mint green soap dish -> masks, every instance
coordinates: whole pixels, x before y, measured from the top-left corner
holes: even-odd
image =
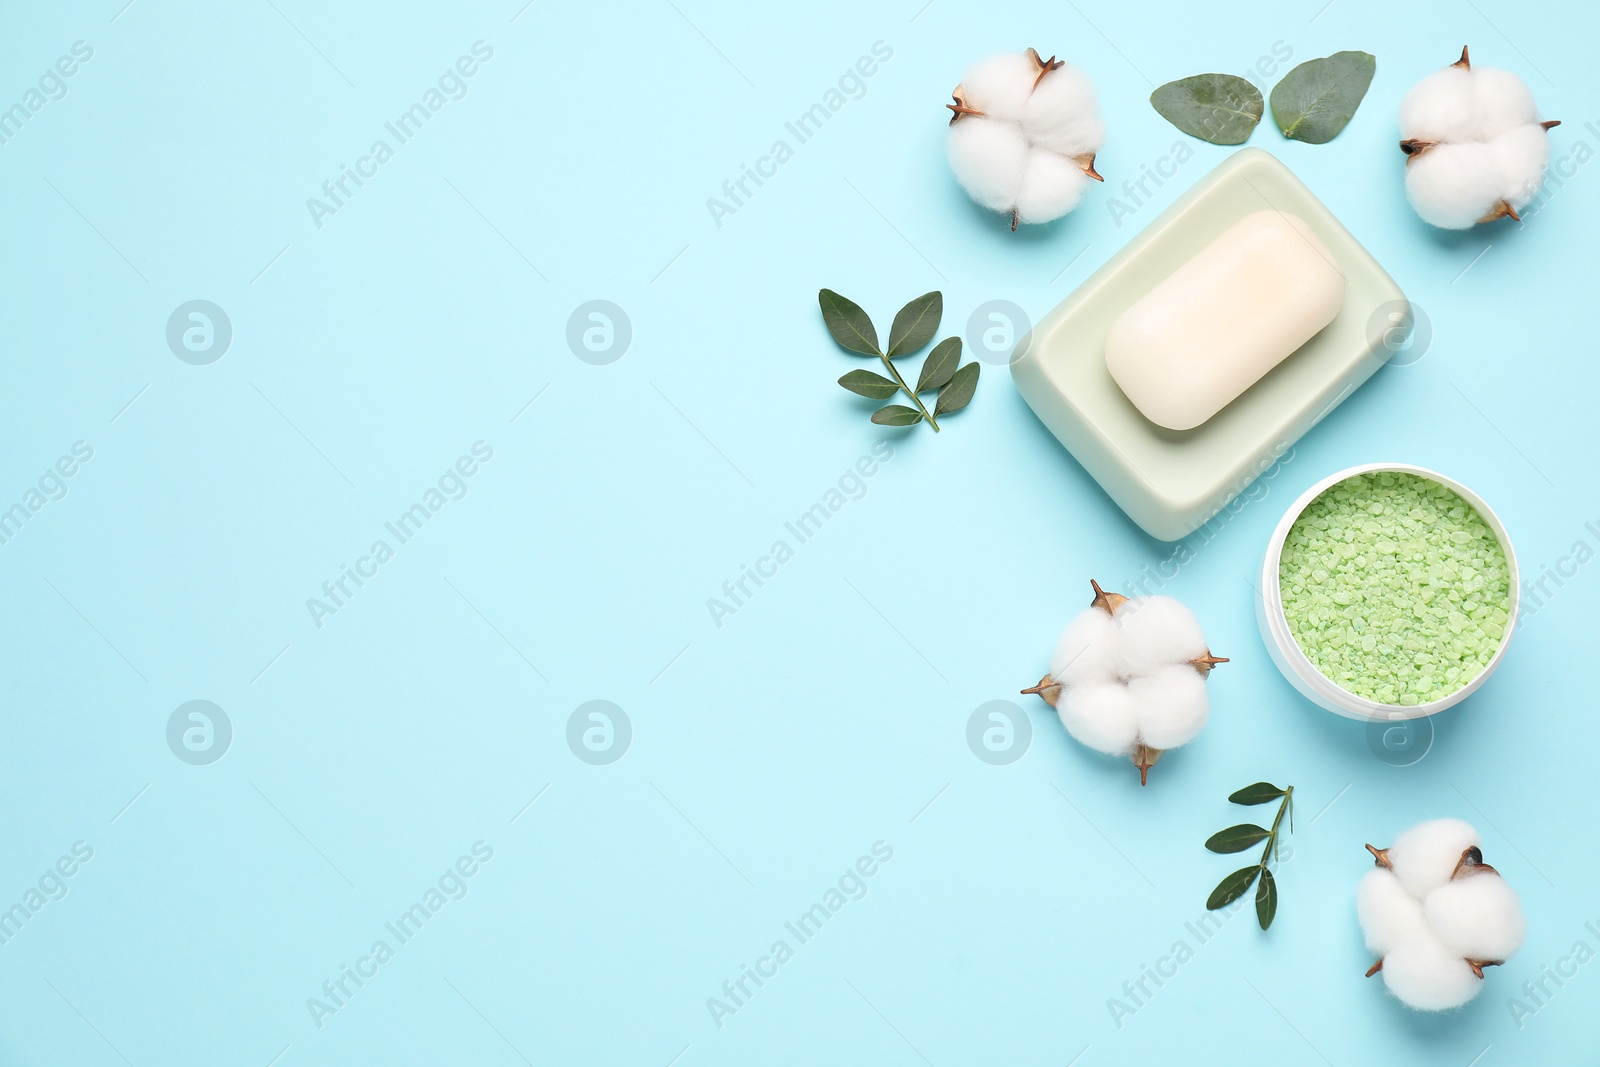
[[[1176,541],[1195,531],[1248,486],[1303,435],[1381,367],[1395,348],[1396,327],[1410,324],[1410,308],[1401,290],[1371,255],[1287,167],[1264,150],[1249,148],[1234,153],[1170,206],[1063,301],[1030,334],[1011,363],[1016,386],[1036,414],[1107,493],[1145,532],[1163,541]],[[1305,221],[1334,257],[1347,285],[1344,302],[1333,321],[1210,419],[1191,430],[1167,430],[1146,419],[1115,383],[1105,363],[1105,341],[1111,324],[1134,303],[1246,215],[1272,208]]]

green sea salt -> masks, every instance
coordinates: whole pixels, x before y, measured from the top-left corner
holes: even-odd
[[[1415,705],[1439,700],[1469,683],[1487,666],[1504,639],[1511,603],[1510,570],[1503,546],[1476,510],[1452,490],[1420,476],[1402,472],[1373,472],[1349,477],[1320,494],[1296,519],[1282,549],[1279,576],[1284,611],[1295,642],[1323,675],[1357,696],[1388,705]]]

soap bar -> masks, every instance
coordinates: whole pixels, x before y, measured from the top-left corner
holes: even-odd
[[[1188,430],[1203,424],[1334,320],[1345,298],[1346,282],[1331,253],[1304,221],[1281,211],[1266,210],[1246,215],[1131,306],[1111,325],[1105,341],[1105,361],[1110,374],[1137,409],[1151,422],[1171,430]]]

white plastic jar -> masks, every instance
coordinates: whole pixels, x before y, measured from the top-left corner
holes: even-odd
[[[1435,714],[1464,700],[1482,686],[1502,660],[1514,634],[1520,607],[1519,571],[1513,547],[1501,520],[1481,497],[1463,485],[1435,471],[1418,466],[1396,463],[1374,463],[1351,467],[1331,475],[1312,486],[1292,504],[1274,530],[1268,544],[1257,583],[1257,615],[1262,638],[1273,661],[1296,690],[1322,708],[1350,718],[1366,721],[1391,721],[1415,719]],[[1279,576],[1282,551],[1291,528],[1304,510],[1327,489],[1354,476],[1375,472],[1398,472],[1422,477],[1452,490],[1475,509],[1498,540],[1507,559],[1510,588],[1504,636],[1487,665],[1467,683],[1439,700],[1415,705],[1389,705],[1368,700],[1346,690],[1322,674],[1299,647],[1292,634],[1283,607]]]

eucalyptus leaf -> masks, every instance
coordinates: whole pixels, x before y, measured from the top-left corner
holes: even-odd
[[[1269,929],[1276,912],[1278,897],[1275,880],[1271,870],[1264,867],[1261,870],[1260,882],[1257,888],[1255,903],[1258,922],[1262,930]]]
[[[824,288],[819,291],[818,298],[826,326],[837,343],[849,351],[871,356],[880,355],[875,329],[868,315],[855,303],[831,290]]]
[[[961,337],[950,337],[936,345],[923,364],[914,390],[918,393],[939,389],[949,382],[958,367],[962,345]]]
[[[1267,838],[1271,832],[1267,829],[1253,824],[1240,824],[1215,833],[1205,843],[1205,847],[1214,853],[1225,854],[1240,852]]]
[[[1251,785],[1241,788],[1229,796],[1228,800],[1232,803],[1242,805],[1257,805],[1269,802],[1285,795],[1285,791],[1267,782],[1258,782]]]
[[[970,362],[955,371],[949,382],[939,391],[934,415],[936,417],[956,412],[968,405],[974,394],[979,374],[980,365],[976,362]]]
[[[877,400],[885,399],[896,394],[899,390],[897,383],[873,372],[864,370],[853,370],[840,377],[837,382],[847,390],[862,396]]]
[[[918,410],[902,405],[889,405],[873,413],[871,420],[874,424],[899,427],[913,425],[922,420],[922,415]]]
[[[1224,878],[1212,892],[1208,898],[1206,906],[1209,911],[1223,907],[1237,899],[1249,888],[1263,868],[1253,865],[1238,870]]]
[[[1312,144],[1322,144],[1332,139],[1348,124],[1365,96],[1375,72],[1375,56],[1361,51],[1341,51],[1328,57],[1310,60],[1295,67],[1273,88],[1270,100],[1273,117],[1286,137]]]
[[[938,291],[931,291],[910,301],[897,313],[892,324],[889,339],[888,357],[892,359],[917,351],[927,345],[937,331],[942,314],[942,294]]]
[[[1231,145],[1245,142],[1265,112],[1261,91],[1248,81],[1235,75],[1209,73],[1197,75],[1166,83],[1151,93],[1150,101],[1155,110],[1181,131],[1213,144]]]

